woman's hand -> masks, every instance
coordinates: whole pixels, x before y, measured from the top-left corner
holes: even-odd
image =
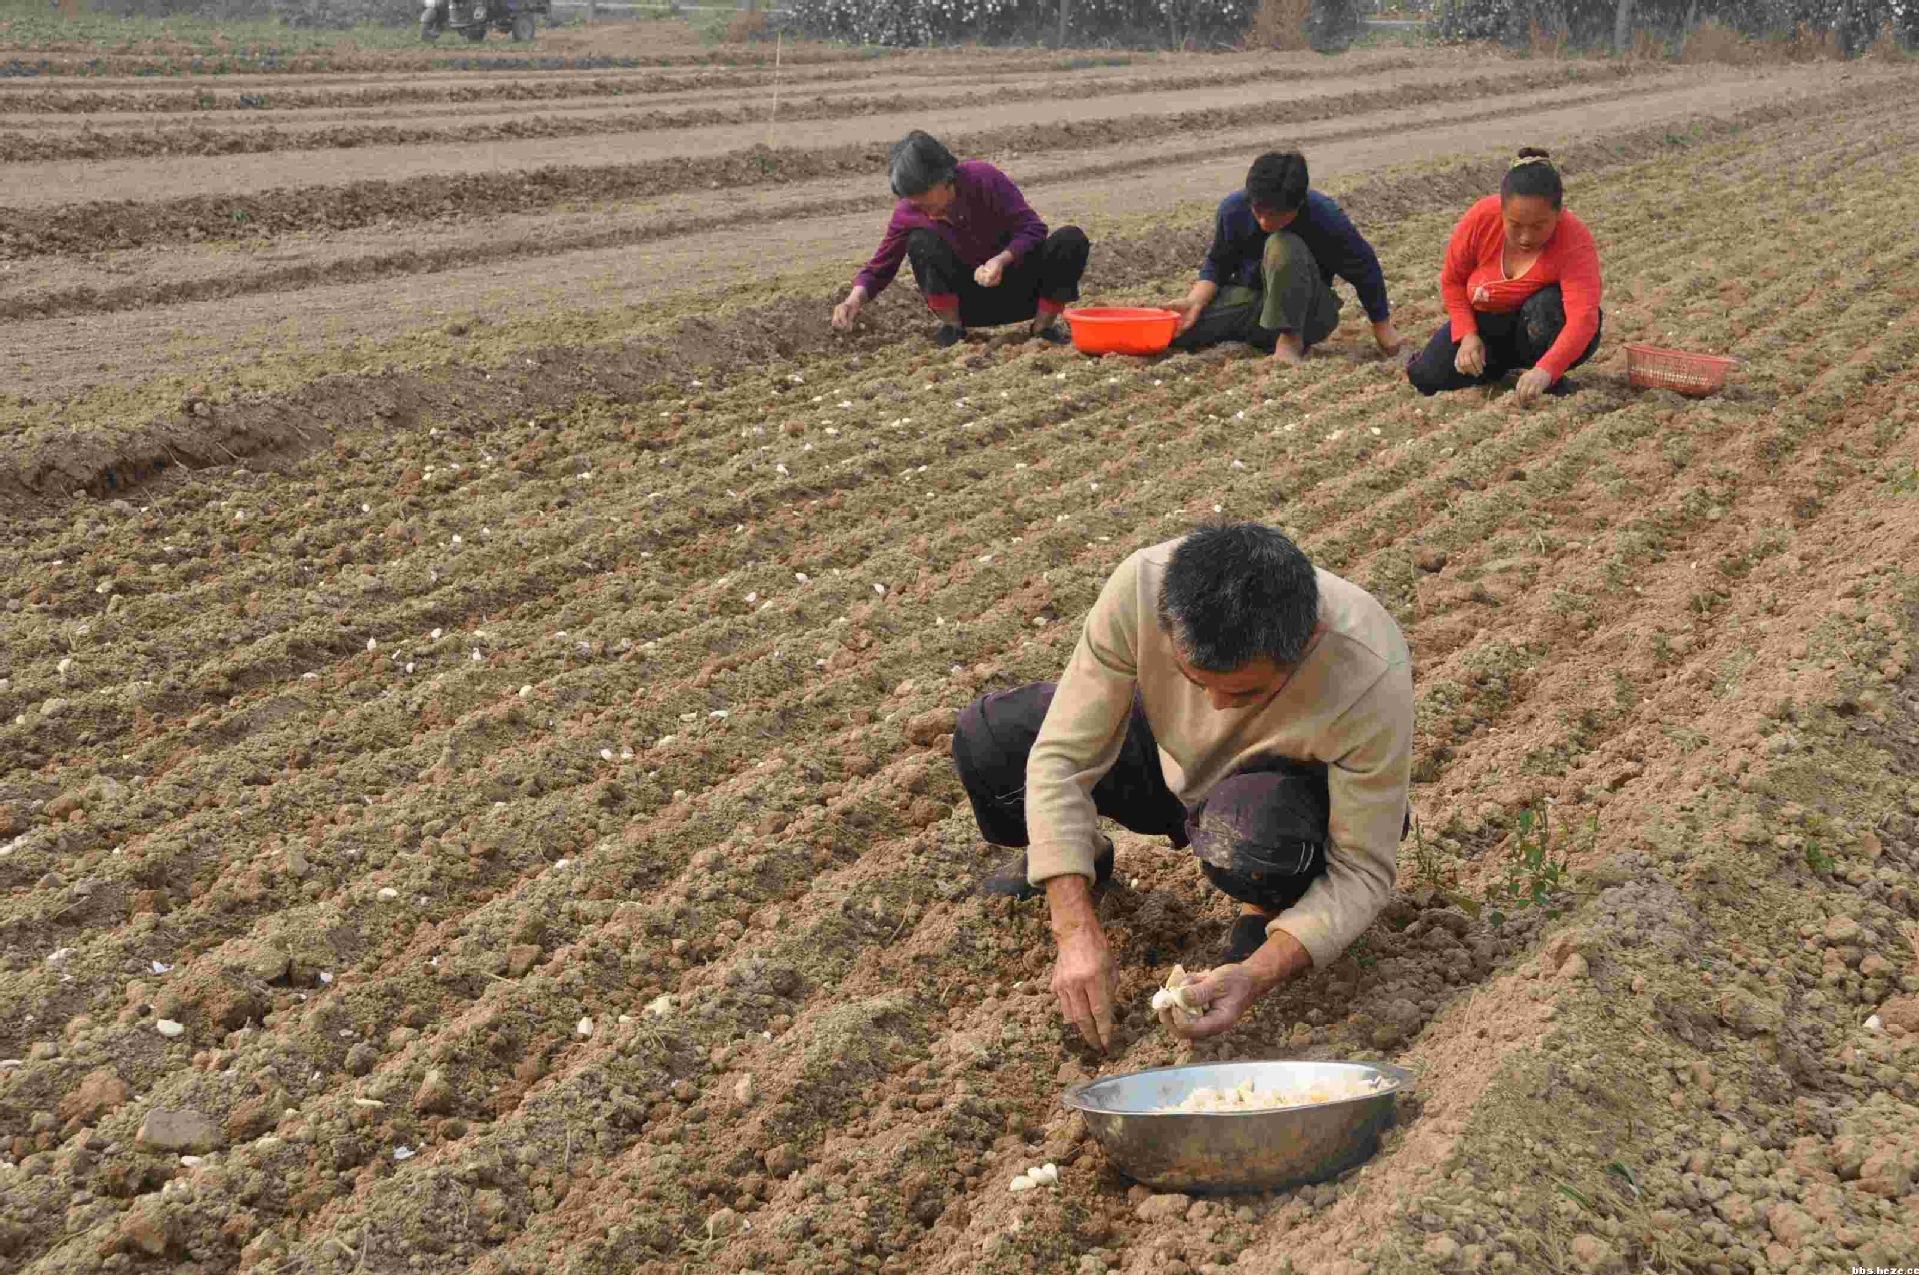
[[[1009,261],[1003,252],[991,258],[976,269],[974,277],[977,284],[984,288],[996,287],[1001,281],[1005,269]]]
[[[1183,300],[1166,304],[1164,308],[1180,315],[1174,336],[1183,334],[1193,327],[1202,313],[1203,307],[1192,305],[1189,301]]]
[[[1484,340],[1475,332],[1461,341],[1455,361],[1456,370],[1464,375],[1477,376],[1483,374],[1486,368],[1486,348]]]
[[[844,331],[852,329],[867,298],[864,288],[855,286],[844,300],[835,307],[832,316],[832,326],[836,329]]]
[[[1378,348],[1384,356],[1390,357],[1398,354],[1402,346],[1402,340],[1390,318],[1389,318],[1372,324],[1372,331]]]
[[[1535,366],[1521,375],[1516,385],[1514,394],[1515,402],[1521,406],[1529,406],[1543,395],[1552,385],[1555,379],[1550,372]]]

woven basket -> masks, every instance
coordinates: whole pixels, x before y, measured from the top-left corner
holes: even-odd
[[[1722,389],[1729,371],[1740,364],[1738,360],[1726,357],[1691,353],[1644,344],[1627,344],[1629,384],[1633,387],[1668,389],[1690,397],[1704,397]]]

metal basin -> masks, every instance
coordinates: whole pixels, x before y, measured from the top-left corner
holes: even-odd
[[[1374,1154],[1380,1133],[1391,1120],[1395,1094],[1411,1085],[1412,1072],[1388,1064],[1272,1060],[1167,1067],[1102,1078],[1075,1085],[1064,1094],[1063,1104],[1081,1115],[1116,1167],[1134,1180],[1164,1191],[1280,1189],[1329,1179]],[[1178,1113],[1164,1112],[1198,1088],[1231,1089],[1251,1080],[1256,1089],[1294,1091],[1327,1084],[1350,1085],[1356,1078],[1375,1086],[1370,1094],[1336,1101],[1270,1110]]]

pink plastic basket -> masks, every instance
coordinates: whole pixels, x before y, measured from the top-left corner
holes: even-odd
[[[1705,397],[1722,388],[1730,371],[1740,364],[1738,360],[1727,357],[1692,353],[1640,343],[1626,345],[1629,383],[1633,388],[1663,388],[1691,397]]]

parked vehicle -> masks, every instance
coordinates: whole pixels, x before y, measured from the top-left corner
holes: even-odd
[[[426,0],[421,13],[420,27],[422,40],[435,41],[446,30],[456,31],[470,42],[481,42],[490,28],[508,34],[516,43],[533,41],[540,19],[550,14],[550,0]]]

